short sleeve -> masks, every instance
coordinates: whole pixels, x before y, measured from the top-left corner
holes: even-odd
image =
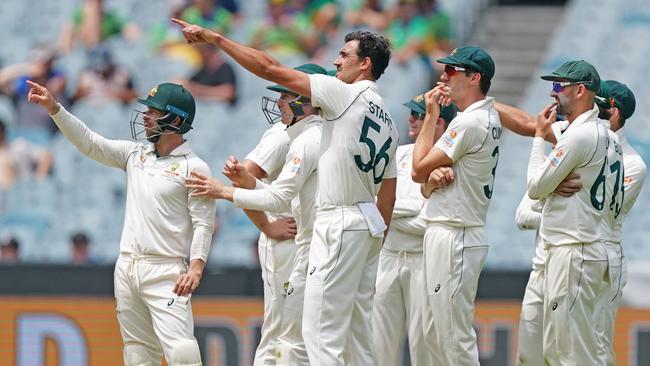
[[[459,160],[462,156],[469,152],[477,150],[483,143],[487,136],[487,132],[481,127],[478,120],[474,118],[455,118],[451,123],[445,132],[436,143],[435,146],[444,152],[454,163]]]
[[[264,134],[258,144],[245,158],[246,159],[254,162],[269,175],[283,167],[289,147],[289,138],[285,131],[283,131],[281,125],[274,125],[268,130]]]
[[[317,74],[309,74],[310,82],[312,106],[321,108],[323,112],[323,117],[327,120],[331,120],[340,116],[352,102],[356,94],[353,86],[345,83],[332,76]]]

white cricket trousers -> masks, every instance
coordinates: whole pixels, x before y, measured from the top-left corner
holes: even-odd
[[[544,282],[545,272],[543,268],[536,268],[531,271],[524,295],[520,316],[518,340],[517,366],[545,366],[543,352],[543,323],[544,301]]]
[[[172,292],[178,277],[187,271],[187,266],[183,259],[154,256],[141,256],[123,253],[118,258],[114,274],[114,285],[117,316],[124,345],[124,365],[129,366],[160,366],[163,353],[170,366],[191,365],[201,365],[199,347],[193,335],[194,327],[190,297],[177,295]]]
[[[303,335],[311,366],[361,365],[366,366],[374,365],[371,343],[372,338],[371,323],[374,290],[379,254],[383,240],[371,236],[367,224],[358,207],[350,206],[317,212],[314,227],[314,232],[309,255],[309,261],[306,284],[303,318]]]
[[[399,358],[404,342],[404,336],[408,334],[409,353],[412,366],[432,366],[432,360],[429,350],[424,343],[422,321],[422,300],[424,284],[423,273],[423,257],[422,252],[410,252],[389,250],[384,247],[380,253],[372,318],[373,345],[376,366],[395,366],[400,364]],[[411,235],[422,245],[423,235]]]
[[[627,280],[627,267],[620,243],[605,242],[609,266],[607,274],[609,281],[606,285],[605,291],[607,291],[597,309],[598,315],[602,349],[607,366],[612,366],[616,364],[616,357],[613,345],[616,314],[621,300],[622,292]]]
[[[294,240],[279,241],[267,238],[262,232],[258,244],[258,252],[262,274],[264,297],[264,311],[260,342],[255,353],[254,366],[271,365],[276,365],[275,351],[277,339],[280,334],[280,329],[283,309],[285,302],[284,285],[288,280],[292,269],[296,246]]]
[[[476,334],[473,327],[474,309],[474,302],[477,290],[478,280],[488,252],[487,238],[483,227],[453,227],[429,222],[424,238],[424,274],[426,283],[423,310],[423,323],[425,340],[435,358],[434,365],[449,366],[479,366],[479,361]]]
[[[302,323],[305,287],[310,245],[309,244],[298,245],[294,259],[293,271],[284,286],[284,291],[285,301],[282,316],[279,334],[276,346],[276,361],[277,365],[296,366],[302,365],[309,366],[309,361],[305,345],[302,334]]]
[[[544,291],[544,336],[543,349],[546,365],[579,366],[589,365],[596,366],[606,364],[602,351],[601,338],[598,332],[598,324],[597,307],[602,297],[609,293],[608,264],[607,251],[604,244],[599,242],[556,246],[548,245]]]

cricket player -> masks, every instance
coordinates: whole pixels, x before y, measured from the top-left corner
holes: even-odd
[[[606,168],[609,139],[607,129],[598,118],[598,108],[593,104],[600,84],[600,78],[595,68],[586,61],[568,61],[550,74],[541,77],[545,80],[554,81],[551,95],[556,101],[544,109],[539,115],[528,168],[528,194],[531,199],[545,199],[539,232],[547,247],[546,274],[544,286],[544,332],[543,349],[545,363],[552,365],[568,364],[587,365],[604,364],[598,353],[597,319],[594,309],[606,286],[605,275],[608,269],[607,252],[601,241],[600,225],[604,215],[606,178],[603,174]],[[558,113],[566,116],[569,126],[562,134],[547,159],[543,156],[544,138]],[[568,197],[551,194],[571,172],[578,174],[584,186],[572,196]]]
[[[613,339],[616,314],[626,281],[626,264],[621,245],[622,235],[622,223],[636,201],[645,180],[647,170],[645,164],[639,155],[630,145],[625,137],[624,128],[625,122],[633,115],[636,104],[633,92],[624,84],[611,80],[601,82],[597,98],[597,103],[600,108],[600,118],[609,122],[611,131],[618,137],[618,143],[611,144],[608,157],[609,173],[614,177],[608,177],[608,186],[613,186],[611,195],[607,196],[605,211],[604,226],[605,230],[603,239],[607,249],[610,268],[608,272],[610,285],[609,290],[602,299],[598,309],[599,313],[599,324],[607,365],[615,365],[616,358],[613,348]],[[610,155],[622,154],[622,167]]]
[[[303,322],[303,334],[311,365],[374,365],[371,347],[371,323],[372,303],[378,259],[384,233],[390,220],[395,199],[396,168],[394,159],[397,143],[397,131],[375,82],[383,73],[390,59],[390,44],[384,37],[368,32],[353,32],[345,36],[345,42],[334,65],[337,69],[336,77],[324,75],[308,75],[281,65],[266,53],[244,46],[226,38],[220,34],[179,20],[172,20],[183,27],[185,39],[191,43],[209,42],[219,47],[241,65],[256,75],[295,91],[298,95],[311,96],[312,106],[320,108],[324,120],[321,147],[323,153],[318,163],[319,177],[314,232],[309,255],[309,268],[306,283]]]
[[[413,144],[399,146],[396,153],[397,175],[397,186],[396,199],[390,228],[380,254],[375,291],[374,305],[372,317],[373,334],[373,343],[376,365],[397,365],[404,338],[407,333],[411,365],[433,365],[431,355],[423,340],[422,315],[422,289],[424,285],[422,266],[423,238],[426,226],[420,214],[424,201],[420,188],[411,178]],[[426,110],[424,94],[419,94],[404,105],[411,110],[409,118],[409,137],[415,141],[422,126]],[[457,113],[454,104],[443,108],[437,121],[434,139],[438,139]]]
[[[479,365],[475,331],[472,326],[475,299],[479,276],[489,248],[484,228],[487,211],[492,194],[498,156],[501,131],[499,117],[494,107],[494,99],[486,96],[495,70],[492,58],[480,47],[463,47],[454,50],[448,57],[437,60],[446,66],[439,85],[426,94],[427,115],[413,151],[413,181],[426,182],[433,170],[442,167],[452,167],[453,175],[447,177],[448,185],[434,190],[425,204],[421,215],[428,224],[424,238],[424,263],[425,291],[423,311],[424,337],[430,350],[439,356],[443,365]],[[460,111],[440,139],[434,145],[435,122],[439,115],[439,103],[447,104],[452,100]]]
[[[318,110],[312,107],[310,99],[279,85],[275,85],[268,88],[280,93],[280,99],[264,98],[269,101],[266,105],[274,105],[278,107],[265,108],[265,113],[271,121],[273,115],[278,115],[285,126],[291,142],[282,171],[276,180],[270,185],[266,185],[247,173],[233,156],[226,163],[225,172],[239,188],[227,187],[216,179],[200,176],[186,180],[189,187],[196,188],[198,194],[217,199],[226,199],[234,202],[236,206],[243,208],[270,211],[282,210],[287,207],[292,209],[292,213],[298,225],[298,233],[295,240],[296,250],[290,277],[283,285],[285,301],[275,353],[277,365],[310,365],[302,336],[302,313],[309,247],[312,237],[315,214],[314,206],[317,181],[316,171],[320,152],[322,118],[317,114]],[[308,74],[326,74],[326,69],[314,64],[305,64],[295,69]]]
[[[249,218],[261,231],[258,243],[258,253],[263,283],[264,297],[264,311],[260,342],[257,347],[253,364],[257,366],[264,365],[275,365],[275,354],[276,340],[279,335],[285,300],[283,288],[290,275],[296,250],[294,238],[297,232],[296,224],[291,215],[291,211],[287,208],[285,212],[267,212],[251,210],[243,210]],[[245,158],[241,163],[248,173],[254,177],[270,184],[278,177],[284,164],[289,147],[290,141],[283,124],[274,124],[264,134],[256,146]]]
[[[194,154],[184,136],[191,128],[195,113],[195,104],[192,95],[180,85],[168,83],[158,85],[152,89],[146,99],[138,99],[148,110],[144,112],[135,111],[131,122],[134,139],[144,135],[151,144],[106,139],[90,130],[85,124],[63,108],[45,87],[29,81],[29,101],[46,108],[63,135],[85,155],[105,165],[125,170],[127,177],[127,195],[125,221],[120,244],[120,254],[115,269],[115,292],[117,316],[124,344],[124,365],[160,365],[163,354],[169,365],[201,365],[199,347],[193,335],[193,321],[190,298],[200,281],[211,244],[215,211],[214,201],[191,195],[191,191],[185,187],[184,181],[192,171],[210,175],[209,166]],[[189,255],[189,268],[184,260]]]

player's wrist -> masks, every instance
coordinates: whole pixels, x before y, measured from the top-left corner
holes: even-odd
[[[53,115],[57,114],[60,110],[61,108],[61,104],[55,101],[53,105],[47,108],[48,110],[49,115]]]

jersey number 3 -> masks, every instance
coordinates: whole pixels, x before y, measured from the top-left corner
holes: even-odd
[[[361,171],[366,172],[373,171],[374,183],[379,184],[382,180],[384,174],[390,159],[387,152],[392,142],[392,138],[390,137],[384,142],[378,152],[377,151],[375,142],[368,136],[369,130],[371,128],[378,133],[381,131],[381,126],[366,116],[364,120],[359,141],[367,145],[369,150],[370,159],[366,162],[363,162],[361,155],[354,155],[354,162]],[[384,161],[384,165],[379,176],[375,170],[381,161]]]

